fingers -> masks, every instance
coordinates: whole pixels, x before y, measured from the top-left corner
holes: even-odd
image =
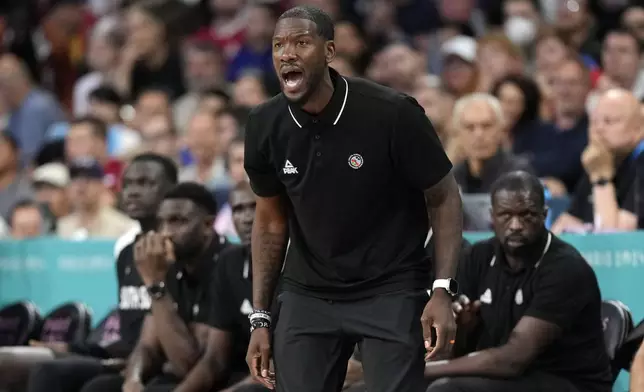
[[[176,260],[174,250],[174,245],[170,238],[169,237],[165,237],[163,238],[165,251],[166,260],[170,263],[174,263]]]
[[[259,354],[258,353],[256,354],[252,354],[252,357],[250,358],[249,367],[250,372],[252,377],[257,381],[261,382],[261,363],[260,365],[261,358]]]
[[[434,345],[434,343],[432,337],[432,329],[433,319],[432,319],[428,317],[427,318],[423,316],[422,318],[421,316],[421,322],[423,330],[423,334],[424,344],[426,350],[431,350]]]
[[[462,294],[458,297],[458,302],[464,306],[465,306],[469,305],[471,301],[470,300],[466,295]]]
[[[454,313],[458,314],[463,311],[463,307],[460,302],[456,301],[452,303],[452,309]]]
[[[474,311],[478,311],[480,309],[481,305],[481,301],[479,300],[475,301],[472,305],[472,307]]]

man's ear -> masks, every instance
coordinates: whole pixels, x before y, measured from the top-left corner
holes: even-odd
[[[325,53],[326,63],[328,64],[332,62],[335,59],[336,55],[336,50],[334,41],[327,41],[326,44]]]

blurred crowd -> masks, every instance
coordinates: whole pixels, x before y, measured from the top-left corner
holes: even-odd
[[[215,230],[233,240],[236,236],[227,202],[229,190],[245,180],[243,132],[248,111],[280,91],[273,72],[271,38],[277,16],[287,7],[306,3],[319,7],[335,18],[337,56],[331,65],[343,75],[365,77],[416,97],[432,121],[456,167],[455,173],[463,194],[485,194],[498,175],[516,168],[531,170],[541,178],[552,198],[569,198],[571,207],[554,222],[554,231],[631,230],[638,228],[635,183],[631,160],[623,158],[639,151],[644,75],[640,66],[644,35],[644,4],[633,0],[121,0],[5,0],[0,3],[0,171],[1,235],[18,239],[53,234],[64,238],[119,237],[136,224],[120,211],[119,183],[122,169],[135,154],[151,152],[172,158],[180,168],[179,181],[196,181],[208,187],[220,204]],[[615,193],[594,196],[593,184],[603,181],[615,182]]]

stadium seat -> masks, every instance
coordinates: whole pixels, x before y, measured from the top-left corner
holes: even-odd
[[[13,346],[19,346],[26,345],[30,339],[36,337],[40,330],[42,323],[42,317],[37,307],[32,302],[26,301],[10,304],[0,309],[0,347]]]
[[[608,355],[611,361],[612,372],[615,380],[621,370],[621,366],[615,361],[618,350],[625,341],[628,335],[633,328],[633,324],[631,312],[626,305],[618,301],[612,300],[604,300],[601,309],[605,343]]]
[[[101,320],[97,326],[91,331],[87,339],[88,343],[104,346],[112,342],[120,339],[120,322],[118,309],[112,309],[105,318]]]
[[[91,311],[87,306],[81,303],[73,302],[68,302],[54,309],[45,317],[39,339],[44,342],[72,342],[85,340],[89,334],[91,327]]]
[[[628,335],[621,347],[619,348],[614,361],[624,370],[630,371],[633,359],[637,351],[644,340],[644,320],[642,320]]]

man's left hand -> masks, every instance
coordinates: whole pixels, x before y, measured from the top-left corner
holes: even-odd
[[[47,348],[51,350],[56,353],[69,353],[69,345],[64,342],[45,342],[34,340],[30,340],[28,344],[32,347],[40,347]]]
[[[438,289],[433,291],[429,301],[425,307],[421,319],[423,330],[424,344],[427,351],[426,360],[437,359],[444,359],[450,357],[457,330],[455,318],[452,308],[452,299],[448,293],[442,289]],[[436,329],[436,341],[432,342],[432,328]]]
[[[134,246],[134,258],[137,269],[145,285],[147,286],[164,281],[173,258],[172,242],[166,237],[158,233],[151,231],[139,239]]]

